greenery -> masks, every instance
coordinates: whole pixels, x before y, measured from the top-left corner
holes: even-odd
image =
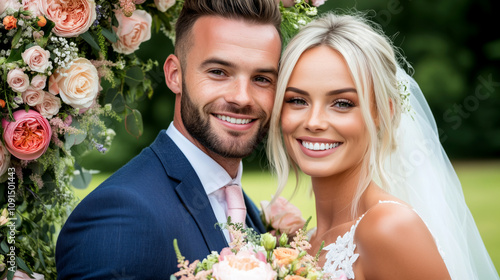
[[[500,204],[496,201],[500,195],[500,188],[497,187],[500,180],[500,161],[466,161],[464,162],[456,162],[454,165],[463,187],[465,198],[475,220],[484,242],[496,268],[500,269],[500,230],[500,225],[498,222],[498,217],[494,213],[500,213]],[[247,194],[257,203],[263,200],[270,200],[275,190],[275,181],[267,171],[254,171],[245,171],[242,179],[242,183]],[[282,196],[288,199],[301,210],[305,218],[312,217],[310,224],[312,228],[316,223],[314,199],[310,191],[309,185],[309,179],[302,175],[298,190],[292,198],[295,182],[294,175],[291,175],[289,182]],[[75,189],[76,195],[82,199],[92,190],[110,175],[109,173],[101,173],[94,176],[89,188],[83,190]]]

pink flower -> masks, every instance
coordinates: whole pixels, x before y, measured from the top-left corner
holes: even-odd
[[[134,4],[139,5],[139,4],[143,4],[146,0],[134,0],[134,2],[133,0]]]
[[[236,280],[259,279],[268,280],[275,279],[277,273],[272,269],[271,265],[256,258],[255,255],[248,251],[241,251],[234,255],[226,255],[222,261],[213,265],[213,276],[219,280]]]
[[[43,90],[45,88],[46,84],[47,76],[41,75],[37,75],[33,77],[31,81],[31,86],[34,88],[39,90]]]
[[[49,93],[45,92],[44,91],[42,102],[36,105],[35,108],[42,116],[48,119],[50,119],[59,112],[59,110],[61,106],[61,99]]]
[[[86,32],[92,25],[96,18],[96,9],[94,0],[39,0],[41,4],[40,9],[42,13],[50,20],[54,22],[55,26],[52,30],[53,33],[59,36],[66,37],[75,37]]]
[[[15,111],[13,114],[15,121],[10,122],[5,119],[2,120],[2,126],[4,130],[3,136],[7,150],[14,156],[23,160],[33,160],[38,158],[45,152],[49,145],[52,133],[51,128],[47,120],[40,114],[34,110],[29,109],[28,112],[21,110]]]
[[[13,280],[32,280],[33,278],[31,278],[25,273],[19,270],[17,270],[14,275]],[[33,273],[34,279],[37,280],[43,280],[45,279],[43,275],[42,274],[34,273]]]
[[[0,143],[0,176],[1,176],[7,171],[10,164],[10,154],[4,145],[3,144],[1,140]]]
[[[312,0],[309,2],[312,2],[312,5],[316,7],[318,7],[324,4],[326,0]]]
[[[22,93],[23,92],[28,88],[29,84],[29,78],[27,74],[25,74],[23,70],[19,68],[15,68],[15,69],[10,70],[7,76],[7,82],[13,91]]]
[[[24,103],[32,107],[33,107],[41,103],[44,97],[44,93],[42,90],[36,89],[32,87],[28,87],[28,89],[22,93],[22,98]]]
[[[78,109],[87,109],[92,105],[99,91],[99,79],[97,70],[91,62],[85,58],[75,59],[69,68],[58,68],[55,72],[49,79],[49,92],[55,95],[60,94],[62,101],[71,106]]]
[[[37,17],[42,15],[41,11],[39,6],[40,2],[39,0],[22,0],[22,4],[25,11],[30,11],[32,16]]]
[[[261,201],[261,205],[264,216],[267,223],[271,225],[275,229],[279,230],[283,233],[286,233],[287,235],[292,236],[300,229],[304,226],[305,222],[299,209],[282,197],[278,197],[274,203],[270,206],[268,201]]]
[[[0,1],[0,14],[3,14],[7,9],[18,10],[21,6],[21,2],[20,4],[18,0],[4,0]]]
[[[156,6],[159,11],[164,12],[165,12],[176,3],[176,0],[154,0]]]
[[[50,64],[49,60],[50,56],[50,52],[46,50],[45,50],[39,46],[32,46],[26,50],[22,53],[22,57],[24,61],[29,67],[31,70],[37,72],[42,73],[46,71]]]
[[[126,17],[120,10],[115,10],[115,14],[118,21],[118,27],[113,27],[119,39],[117,42],[112,44],[114,50],[119,53],[130,54],[139,49],[139,45],[143,42],[149,40],[151,36],[151,28],[152,18],[150,14],[143,10],[135,10],[130,17]]]
[[[281,0],[281,3],[282,1],[284,7],[291,7],[295,5],[295,0]]]
[[[219,255],[219,261],[223,261],[226,256],[235,255],[235,253],[230,249],[232,248],[226,247],[222,249]]]

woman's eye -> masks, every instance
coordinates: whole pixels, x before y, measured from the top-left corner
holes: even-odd
[[[341,109],[347,109],[353,107],[354,105],[351,101],[343,99],[339,99],[341,100],[336,100],[333,105],[333,106],[337,107]]]
[[[302,105],[307,105],[307,103],[304,99],[300,98],[290,98],[285,101],[286,103],[295,105],[299,105],[304,106]]]

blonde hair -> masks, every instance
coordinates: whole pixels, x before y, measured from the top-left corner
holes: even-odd
[[[381,183],[382,187],[386,187],[387,177],[384,171],[384,161],[395,147],[394,134],[400,119],[401,111],[401,103],[396,75],[398,64],[396,57],[397,52],[388,38],[384,35],[379,27],[365,18],[362,14],[344,15],[328,13],[310,23],[301,30],[290,42],[282,55],[273,113],[271,117],[267,149],[271,169],[275,172],[278,179],[278,187],[276,197],[281,193],[288,179],[290,167],[297,171],[297,166],[287,154],[280,127],[282,106],[286,87],[293,70],[302,53],[317,46],[328,46],[340,53],[346,62],[350,72],[360,99],[360,105],[362,113],[370,138],[369,145],[363,157],[361,176],[352,205],[351,212],[354,218],[357,214],[356,210],[360,198],[372,179],[378,179]],[[374,99],[376,110],[374,117],[370,109],[370,93],[374,91]]]

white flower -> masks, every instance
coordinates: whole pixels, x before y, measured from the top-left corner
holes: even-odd
[[[159,11],[164,12],[165,12],[176,3],[176,0],[154,0],[156,6]]]

